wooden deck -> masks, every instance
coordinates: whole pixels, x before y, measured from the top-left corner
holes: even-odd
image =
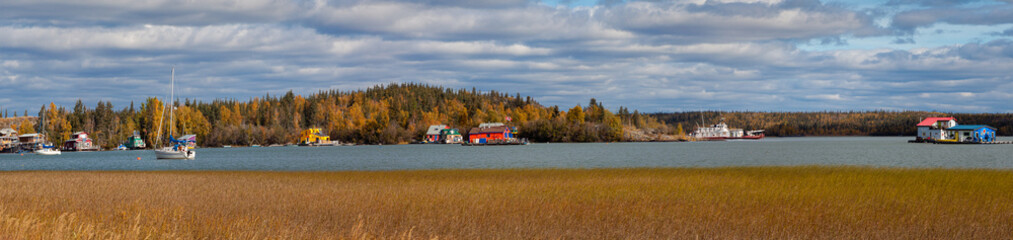
[[[943,144],[984,144],[988,145],[997,144],[1013,144],[1013,141],[1004,141],[982,142],[965,142],[945,141],[923,140],[909,140],[908,143],[922,143]]]
[[[1013,141],[1003,141],[983,142],[951,142],[937,141],[933,141],[930,143],[937,144],[984,144],[988,145],[995,144],[1013,144]]]

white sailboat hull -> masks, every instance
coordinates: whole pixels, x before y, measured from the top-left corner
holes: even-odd
[[[165,148],[154,150],[156,155],[156,159],[175,160],[191,160],[195,159],[195,152],[190,150],[186,150],[180,151],[170,148]]]

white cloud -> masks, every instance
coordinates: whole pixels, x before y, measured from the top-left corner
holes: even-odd
[[[1013,90],[1007,70],[1013,63],[1013,41],[1001,40],[899,50],[890,48],[805,51],[795,45],[815,39],[882,34],[864,12],[851,11],[815,1],[716,1],[636,2],[605,6],[566,8],[512,1],[245,1],[163,1],[122,2],[112,1],[63,2],[0,1],[0,84],[0,96],[18,96],[17,108],[36,109],[38,104],[55,101],[66,106],[81,97],[88,103],[110,98],[119,106],[151,96],[162,96],[170,65],[175,65],[184,96],[203,99],[228,98],[243,99],[269,93],[273,95],[292,90],[303,95],[334,86],[346,90],[393,82],[421,82],[449,87],[517,92],[533,96],[547,104],[567,106],[586,104],[587,98],[647,111],[666,109],[781,110],[874,109],[967,110],[960,105],[979,105],[981,111],[1008,111],[1013,95],[999,93]],[[944,105],[930,105],[915,101],[939,97],[955,102]]]

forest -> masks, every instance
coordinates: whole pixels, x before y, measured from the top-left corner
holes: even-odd
[[[458,129],[465,135],[471,128],[487,122],[502,122],[518,128],[518,136],[536,142],[668,141],[682,138],[698,126],[725,121],[730,127],[748,129],[765,129],[766,136],[913,136],[917,131],[914,125],[927,116],[953,116],[962,124],[986,124],[997,128],[1000,135],[1013,135],[1013,113],[951,113],[912,111],[785,112],[726,112],[712,111],[645,114],[619,105],[614,113],[593,97],[587,104],[570,107],[544,106],[532,98],[504,92],[455,89],[419,84],[406,83],[375,86],[367,89],[349,91],[329,90],[303,96],[289,92],[280,96],[267,95],[242,101],[234,99],[218,99],[208,102],[185,99],[172,102],[175,109],[171,119],[166,113],[168,104],[153,96],[137,104],[116,108],[109,102],[99,102],[92,108],[79,101],[70,109],[51,103],[41,106],[37,113],[12,114],[3,110],[0,126],[13,128],[22,134],[44,131],[51,142],[60,143],[77,131],[87,132],[95,143],[106,149],[114,148],[136,131],[152,148],[170,135],[196,134],[200,146],[289,144],[298,141],[299,132],[308,128],[320,128],[333,139],[348,143],[369,144],[402,144],[421,139],[429,125],[444,124]],[[165,125],[159,130],[159,121]]]
[[[428,125],[443,124],[459,129],[464,133],[484,122],[502,122],[519,128],[518,136],[537,142],[587,142],[641,140],[673,131],[666,125],[648,115],[622,108],[614,114],[594,99],[590,99],[588,105],[565,108],[543,106],[531,98],[501,92],[443,88],[443,87],[409,83],[381,85],[363,90],[348,91],[330,90],[304,96],[294,94],[290,91],[282,96],[267,95],[243,101],[232,99],[220,99],[209,102],[194,101],[185,99],[171,103],[175,108],[171,121],[167,113],[167,106],[162,99],[151,97],[142,102],[117,109],[109,102],[99,102],[91,109],[79,100],[71,110],[51,103],[41,107],[35,117],[12,117],[5,111],[3,125],[17,130],[22,134],[45,131],[50,141],[56,143],[65,141],[74,132],[83,131],[89,133],[94,142],[107,149],[118,145],[137,130],[150,147],[158,144],[159,130],[163,137],[170,135],[196,134],[200,146],[289,144],[296,142],[300,131],[307,128],[320,128],[334,140],[362,144],[402,144],[421,139]],[[166,125],[159,129],[160,121]]]

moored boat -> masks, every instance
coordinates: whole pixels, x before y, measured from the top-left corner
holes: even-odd
[[[189,150],[185,146],[179,145],[171,147],[166,147],[159,149],[154,150],[156,155],[156,159],[177,160],[191,160],[195,159],[195,151]]]
[[[195,151],[191,150],[188,146],[191,145],[191,141],[195,143],[196,139],[189,136],[184,136],[184,138],[178,139],[171,137],[174,130],[173,117],[174,110],[176,107],[174,105],[174,69],[173,67],[170,84],[170,88],[169,127],[170,125],[169,134],[170,143],[174,146],[158,148],[154,150],[157,159],[174,160],[191,160],[195,159]],[[156,139],[161,139],[162,123],[160,120],[158,130],[158,135]],[[158,142],[156,146],[160,145]]]
[[[690,135],[698,140],[709,141],[738,140],[757,140],[765,138],[764,130],[758,130],[744,131],[743,129],[733,128],[729,128],[727,124],[726,125],[723,120],[719,123],[704,127],[699,127]]]
[[[43,148],[33,151],[37,155],[61,155],[61,151],[53,146],[49,145],[51,146],[44,146]]]
[[[298,146],[336,146],[340,145],[340,142],[330,140],[329,136],[322,133],[322,129],[318,128],[310,128],[305,130],[300,133],[300,138]]]

